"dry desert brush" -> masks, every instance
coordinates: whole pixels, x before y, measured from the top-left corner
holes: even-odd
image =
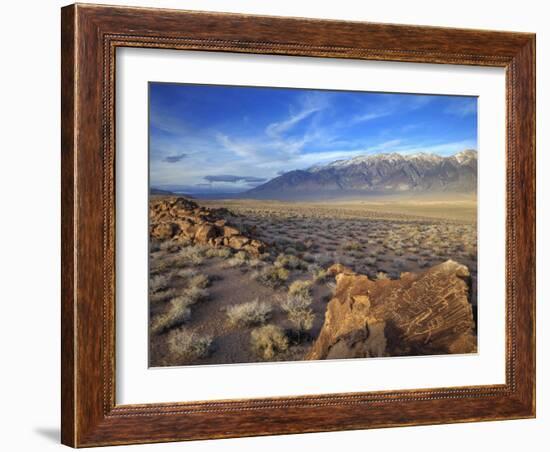
[[[320,283],[325,282],[325,281],[328,277],[328,275],[327,270],[315,265],[310,269],[310,270],[312,274],[313,281],[316,283]]]
[[[315,318],[315,315],[311,308],[312,300],[311,295],[309,293],[303,293],[289,294],[281,305],[282,309],[286,312],[288,318],[295,330],[300,335],[312,329]]]
[[[239,251],[224,263],[224,267],[229,268],[241,267],[246,266],[249,260],[249,257],[247,253],[243,251]]]
[[[290,273],[286,268],[273,266],[267,266],[254,272],[252,276],[254,279],[263,285],[274,289],[278,288],[285,283],[288,278]]]
[[[178,362],[185,362],[194,361],[205,357],[210,353],[210,349],[212,342],[212,337],[191,332],[185,329],[179,329],[171,332],[167,340],[168,349],[173,361]]]
[[[307,263],[302,260],[294,255],[286,254],[279,254],[275,260],[274,265],[279,268],[284,268],[290,270],[295,270],[300,269],[302,270],[307,268]]]
[[[288,291],[289,295],[294,295],[308,297],[306,296],[310,295],[312,283],[311,281],[301,280],[295,280],[289,287]]]
[[[288,339],[283,329],[275,325],[271,324],[254,329],[251,333],[251,346],[253,350],[257,355],[266,360],[271,360],[278,354],[287,350],[288,348]]]
[[[193,303],[189,297],[185,296],[174,297],[170,302],[168,309],[164,312],[155,316],[152,320],[151,325],[151,332],[154,334],[162,333],[164,331],[181,324],[189,320],[191,316],[191,311],[190,307]]]
[[[208,298],[209,294],[207,290],[202,288],[192,286],[188,289],[184,291],[182,295],[174,297],[170,301],[166,310],[160,314],[156,315],[152,320],[151,325],[151,332],[154,334],[158,334],[186,322],[190,320],[191,316],[191,306],[198,302]]]
[[[227,315],[230,325],[235,326],[251,326],[265,323],[270,318],[272,311],[272,306],[266,302],[260,302],[257,298],[253,301],[237,305],[230,306],[227,310]]]

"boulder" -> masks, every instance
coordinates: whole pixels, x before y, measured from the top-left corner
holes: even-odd
[[[215,238],[217,235],[216,227],[212,224],[207,223],[203,223],[203,224],[199,226],[195,233],[195,240],[199,243],[207,243],[211,239]]]
[[[339,274],[356,274],[351,269],[343,265],[343,264],[338,263],[333,265],[327,269],[327,275],[330,276],[335,276]]]
[[[240,235],[240,233],[239,229],[236,228],[231,226],[224,226],[223,229],[223,235],[226,237],[230,237]]]
[[[196,232],[197,232],[197,227],[189,220],[183,220],[179,222],[178,222],[181,232],[180,234],[184,235],[185,237],[192,238],[194,237]]]
[[[153,225],[151,235],[156,238],[160,240],[164,240],[173,238],[179,231],[178,225],[173,223],[159,223],[161,224]]]
[[[265,244],[259,240],[253,239],[246,245],[249,249],[248,251],[253,254],[256,255],[262,254],[265,250]]]
[[[212,238],[215,247],[219,247],[223,245],[224,241],[224,238],[222,237],[217,237],[213,239]]]
[[[328,303],[323,326],[307,357],[313,359],[395,356],[461,353],[472,353],[478,351],[472,307],[468,299],[468,286],[469,270],[464,266],[450,260],[421,273],[408,273],[398,280],[371,280],[365,275],[357,274],[345,267],[337,264],[329,268],[329,274],[335,275],[336,285],[333,297]]]
[[[236,235],[238,236],[234,236],[230,237],[228,243],[230,247],[238,250],[240,249],[249,242],[249,240],[246,236]]]

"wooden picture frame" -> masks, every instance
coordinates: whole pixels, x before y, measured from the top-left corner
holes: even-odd
[[[75,4],[62,8],[62,381],[62,443],[75,447],[188,440],[493,420],[530,418],[535,416],[535,38],[534,34],[366,23]],[[119,47],[137,47],[356,59],[503,67],[506,71],[506,212],[506,383],[501,385],[317,395],[312,396],[135,405],[115,404],[115,145],[114,122],[115,50]]]

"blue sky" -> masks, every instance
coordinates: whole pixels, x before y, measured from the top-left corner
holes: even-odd
[[[470,97],[358,92],[179,84],[149,83],[149,141],[151,186],[196,193],[205,192],[239,192],[260,184],[282,173],[359,155],[395,152],[405,154],[424,152],[447,156],[468,148],[477,150],[477,98]]]

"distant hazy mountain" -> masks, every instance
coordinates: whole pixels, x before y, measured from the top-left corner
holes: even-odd
[[[315,166],[305,170],[295,170],[283,174],[242,194],[242,197],[265,199],[290,199],[353,196],[376,194],[435,193],[475,193],[477,185],[477,152],[473,150],[466,150],[448,157],[424,153],[412,155],[403,155],[395,153],[360,156],[346,160],[340,160],[324,165]]]
[[[153,195],[173,195],[174,193],[168,190],[165,190],[154,187],[150,187],[150,194]]]

